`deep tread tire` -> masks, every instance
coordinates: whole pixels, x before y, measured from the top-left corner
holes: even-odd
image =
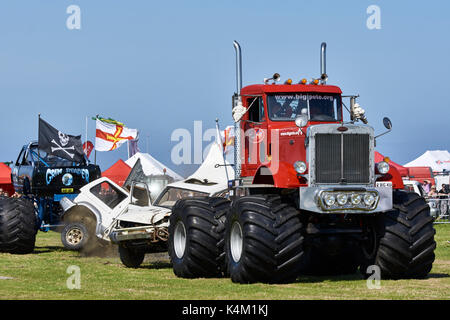
[[[184,278],[213,277],[221,277],[225,272],[224,235],[226,214],[229,209],[230,201],[226,199],[217,197],[201,197],[197,198],[182,199],[176,202],[170,217],[169,232],[169,255],[172,262],[174,272],[176,276]],[[184,251],[176,250],[177,235],[175,233],[177,225],[184,227],[185,236]]]
[[[431,270],[435,257],[434,251],[436,247],[436,243],[434,240],[435,230],[433,226],[433,219],[430,215],[430,209],[425,200],[415,193],[402,191],[394,191],[393,203],[393,210],[386,213],[376,219],[379,239],[378,248],[374,264],[380,267],[382,278],[398,279],[421,278],[425,278]]]
[[[121,261],[126,267],[131,268],[137,268],[141,265],[144,260],[145,256],[145,252],[132,247],[129,247],[123,244],[119,244],[119,249],[118,247],[119,254]]]
[[[35,244],[37,229],[37,219],[33,202],[26,199],[18,198],[10,198],[2,197],[0,200],[0,252],[5,252],[13,254],[27,254],[33,252]]]
[[[290,205],[282,202],[279,196],[261,196],[256,195],[239,198],[235,201],[226,219],[226,250],[229,274],[233,282],[240,283],[253,283],[257,282],[270,283],[287,283],[295,281],[299,273],[304,257],[303,241],[304,243],[303,228],[297,209]],[[240,257],[236,262],[232,252],[232,230],[234,224],[238,224],[242,231],[242,248]]]

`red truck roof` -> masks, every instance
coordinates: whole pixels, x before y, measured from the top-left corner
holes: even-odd
[[[299,92],[307,92],[322,93],[339,94],[343,94],[340,88],[336,86],[330,85],[324,85],[294,84],[290,85],[280,84],[282,85],[274,84],[257,84],[255,85],[250,85],[242,88],[241,95],[247,95],[267,93],[276,93]]]

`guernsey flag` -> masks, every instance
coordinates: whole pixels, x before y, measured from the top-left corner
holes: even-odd
[[[121,124],[117,122],[106,122],[96,119],[96,129],[95,150],[100,151],[111,151],[116,149],[122,145],[126,141],[135,139],[137,137],[138,131],[137,129],[130,129],[125,127]]]

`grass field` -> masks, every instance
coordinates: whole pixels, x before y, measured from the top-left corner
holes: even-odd
[[[249,299],[285,300],[293,299],[450,299],[450,229],[450,225],[437,225],[436,243],[437,241],[436,259],[429,277],[423,280],[381,280],[381,289],[368,289],[366,281],[359,274],[335,277],[300,277],[295,283],[284,285],[270,285],[260,284],[244,285],[234,284],[228,279],[200,279],[188,280],[175,277],[172,271],[167,254],[148,255],[143,265],[137,269],[128,269],[122,265],[119,258],[113,253],[106,257],[82,257],[78,253],[63,250],[58,233],[38,233],[36,250],[33,254],[21,255],[0,254],[0,299],[127,299],[208,300]],[[67,273],[68,266],[79,266],[81,277],[81,289],[67,289],[67,279],[72,275]]]

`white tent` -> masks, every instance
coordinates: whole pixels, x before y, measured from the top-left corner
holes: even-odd
[[[443,170],[450,171],[450,153],[446,150],[434,150],[432,151],[427,151],[416,159],[404,165],[406,167],[421,167],[423,166],[427,167],[431,167],[433,172],[443,172]]]
[[[208,153],[200,167],[189,177],[182,181],[171,183],[170,186],[183,189],[196,190],[200,192],[204,192],[209,194],[213,194],[227,189],[229,180],[234,180],[234,170],[230,163],[224,159],[222,146],[215,142],[216,143],[212,143]]]
[[[231,167],[229,162],[224,160],[222,148],[218,143],[212,143],[210,148],[208,154],[199,168],[190,176],[186,180],[194,179],[196,180],[203,181],[207,180],[208,182],[215,183],[223,183],[227,184],[229,180],[234,180],[234,169]]]
[[[132,168],[133,168],[139,158],[140,160],[143,172],[146,176],[159,175],[167,175],[171,177],[176,181],[184,179],[184,178],[157,160],[147,153],[142,153],[138,152],[124,162]]]

